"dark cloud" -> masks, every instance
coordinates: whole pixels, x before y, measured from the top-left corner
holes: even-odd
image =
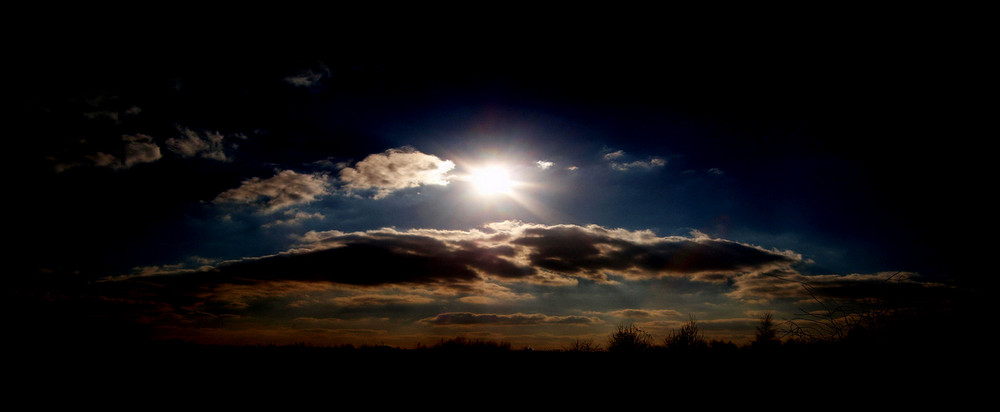
[[[223,266],[215,270],[224,276],[263,281],[278,279],[289,280],[326,281],[344,284],[372,286],[395,284],[437,284],[456,285],[477,280],[479,276],[463,261],[450,259],[451,255],[443,242],[429,238],[372,239],[350,234],[340,239],[345,245],[297,254],[284,254]]]
[[[918,274],[907,272],[883,272],[871,274],[829,275],[805,275],[790,271],[772,271],[753,274],[736,278],[733,283],[735,290],[727,295],[734,298],[746,300],[768,300],[781,299],[800,300],[833,298],[847,301],[863,299],[891,299],[902,296],[914,297],[935,295],[947,288],[942,284],[923,281]]]
[[[633,277],[648,277],[672,274],[684,274],[691,275],[708,273],[723,274],[734,274],[762,269],[774,265],[783,266],[799,261],[800,257],[794,253],[771,251],[757,247],[721,239],[672,237],[666,238],[651,238],[638,240],[623,236],[621,231],[612,232],[596,226],[586,227],[565,225],[548,227],[534,227],[524,230],[523,235],[510,243],[529,247],[528,257],[534,266],[558,272],[584,275],[602,279],[607,271]]]
[[[553,324],[574,325],[587,325],[600,322],[599,320],[582,316],[550,316],[542,314],[481,314],[465,312],[441,313],[434,317],[422,319],[422,323],[440,326],[449,325],[516,325],[520,326],[529,325],[549,325]]]
[[[403,231],[388,229],[350,233],[335,231],[306,233],[292,249],[273,255],[218,263],[194,262],[202,267],[179,265],[138,267],[131,276],[113,279],[100,283],[108,296],[144,296],[149,301],[161,302],[159,313],[149,315],[169,323],[182,319],[191,322],[213,322],[226,314],[252,313],[266,307],[280,307],[301,312],[313,308],[381,308],[431,304],[447,298],[462,304],[485,305],[535,300],[535,294],[509,288],[503,284],[519,284],[523,287],[564,287],[576,285],[580,277],[611,284],[613,274],[632,281],[667,276],[685,276],[691,279],[703,272],[719,272],[733,278],[797,261],[794,254],[767,251],[753,246],[711,238],[658,237],[651,232],[569,225],[549,226],[506,221],[471,230],[414,229]],[[531,315],[488,315],[464,313],[450,313],[424,320],[423,324],[592,324],[592,318]],[[677,317],[672,310],[632,310],[609,313],[614,316],[648,319]]]
[[[211,269],[212,276],[225,279],[234,278],[258,281],[318,281],[342,284],[372,286],[402,284],[422,284],[467,289],[474,283],[490,280],[553,284],[560,276],[564,279],[560,284],[573,284],[572,279],[578,276],[607,282],[609,273],[632,279],[717,273],[733,276],[798,262],[799,257],[791,252],[776,252],[725,240],[708,238],[660,237],[645,231],[635,232],[591,226],[562,225],[558,226],[531,225],[518,222],[502,222],[467,231],[449,231],[425,229],[402,231],[391,229],[351,233],[335,231],[306,233],[298,246],[284,253],[219,265]]]

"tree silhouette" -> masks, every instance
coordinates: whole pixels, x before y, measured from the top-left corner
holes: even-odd
[[[648,350],[652,345],[652,336],[634,324],[629,323],[627,324],[619,324],[614,332],[609,336],[608,347],[608,352],[638,352]]]
[[[664,345],[668,350],[685,351],[707,348],[707,343],[695,320],[691,317],[688,321],[677,330],[671,330],[670,334],[665,340]]]
[[[754,339],[750,342],[753,348],[772,348],[780,345],[780,341],[777,336],[778,332],[777,326],[774,321],[772,313],[768,312],[761,316],[756,331]]]

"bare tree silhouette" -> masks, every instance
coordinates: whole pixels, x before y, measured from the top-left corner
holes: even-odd
[[[595,344],[592,339],[577,339],[567,347],[564,347],[564,350],[568,352],[598,352],[602,350],[601,346],[599,344]]]

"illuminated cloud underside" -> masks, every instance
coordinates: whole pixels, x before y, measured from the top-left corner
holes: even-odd
[[[447,185],[449,181],[447,173],[456,167],[453,161],[443,160],[433,155],[425,154],[411,148],[390,149],[383,153],[370,155],[352,167],[346,167],[340,171],[339,178],[343,184],[343,188],[350,193],[365,192],[372,191],[375,199],[384,198],[394,191],[428,185]]]

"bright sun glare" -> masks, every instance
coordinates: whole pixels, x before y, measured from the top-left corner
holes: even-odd
[[[474,172],[471,177],[471,182],[479,193],[485,195],[505,194],[510,192],[512,183],[509,175],[507,171],[500,167],[489,167]]]

